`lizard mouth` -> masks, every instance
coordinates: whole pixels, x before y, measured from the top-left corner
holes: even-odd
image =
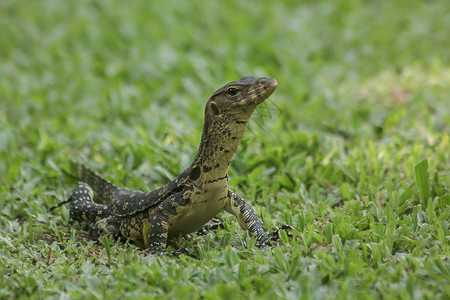
[[[277,87],[277,82],[274,78],[264,77],[258,79],[254,84],[252,88],[248,92],[248,96],[244,99],[238,102],[238,106],[243,106],[254,105],[256,106],[263,102],[274,92]]]

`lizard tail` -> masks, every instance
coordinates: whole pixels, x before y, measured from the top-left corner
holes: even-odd
[[[49,211],[52,211],[57,208],[61,207],[61,206],[66,204],[72,201],[73,200],[70,196],[67,200],[59,202],[59,203],[49,208]]]
[[[87,167],[83,162],[79,161],[74,161],[78,172],[79,179],[91,189],[92,189],[95,194],[96,202],[100,202],[102,204],[107,204],[111,203],[119,187],[103,177],[96,172]],[[67,200],[59,202],[59,203],[49,208],[49,211],[53,211],[53,210],[73,201],[74,199],[71,195]],[[91,203],[93,198],[91,197]],[[74,193],[76,189],[75,187]]]
[[[75,162],[77,166],[78,171],[78,175],[81,181],[87,183],[91,187],[95,194],[96,202],[99,202],[103,204],[107,204],[111,203],[119,187],[99,174],[88,167],[82,162],[78,161],[79,162]]]
[[[92,202],[93,196],[93,191],[90,186],[83,182],[80,182],[74,189],[72,195],[66,200],[61,202],[54,206],[49,209],[49,212],[67,203],[71,203],[70,208],[70,216],[69,225],[73,223],[75,220],[80,221],[95,222],[101,219],[106,218],[111,214],[109,206]]]

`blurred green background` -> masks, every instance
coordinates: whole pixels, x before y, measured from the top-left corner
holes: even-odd
[[[88,298],[119,297],[288,298],[444,299],[449,294],[448,191],[450,113],[449,106],[450,68],[450,1],[372,1],[352,0],[318,1],[71,1],[0,1],[0,298]],[[209,96],[221,85],[248,75],[274,77],[279,85],[274,95],[257,110],[232,164],[230,186],[249,199],[269,232],[285,223],[294,227],[294,239],[284,236],[277,249],[258,252],[230,216],[222,215],[226,229],[200,237],[177,240],[174,247],[187,247],[192,257],[177,260],[170,257],[149,258],[129,244],[106,240],[99,244],[83,239],[82,233],[67,230],[68,207],[48,214],[47,208],[66,198],[75,181],[70,161],[91,143],[90,165],[118,184],[150,191],[170,180],[191,163],[200,141],[204,105]],[[425,158],[428,167],[414,169]]]

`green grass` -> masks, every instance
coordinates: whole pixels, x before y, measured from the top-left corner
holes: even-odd
[[[148,298],[263,299],[447,299],[450,292],[449,230],[450,92],[450,1],[230,1],[223,5],[214,1],[4,1],[0,2],[0,273],[0,299],[105,298],[138,299]],[[270,232],[285,224],[292,226],[292,238],[283,232],[276,248],[260,250],[229,214],[220,214],[225,228],[173,241],[170,248],[186,247],[191,255],[151,257],[134,244],[106,238],[97,243],[85,238],[81,229],[68,229],[68,207],[49,213],[47,208],[65,199],[76,182],[69,162],[92,142],[91,165],[119,185],[146,190],[163,185],[191,163],[200,139],[204,104],[210,94],[223,84],[247,75],[275,77],[280,86],[269,102],[257,109],[232,165],[230,186],[248,199]]]

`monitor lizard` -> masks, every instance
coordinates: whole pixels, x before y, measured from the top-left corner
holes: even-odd
[[[215,92],[206,103],[203,129],[200,146],[192,164],[176,178],[162,187],[150,192],[146,192],[119,187],[89,168],[82,162],[77,163],[80,181],[68,199],[51,208],[52,209],[70,202],[70,223],[76,220],[89,222],[109,233],[119,233],[125,238],[133,238],[144,241],[149,253],[160,253],[165,251],[168,238],[179,235],[185,235],[196,231],[223,210],[235,215],[242,229],[248,230],[250,236],[256,239],[256,245],[263,248],[268,242],[268,237],[253,210],[243,198],[228,187],[228,172],[231,160],[239,145],[255,108],[272,94],[277,87],[277,80],[266,77],[261,78],[245,77],[239,80],[226,84]],[[98,203],[93,202],[94,194]]]

